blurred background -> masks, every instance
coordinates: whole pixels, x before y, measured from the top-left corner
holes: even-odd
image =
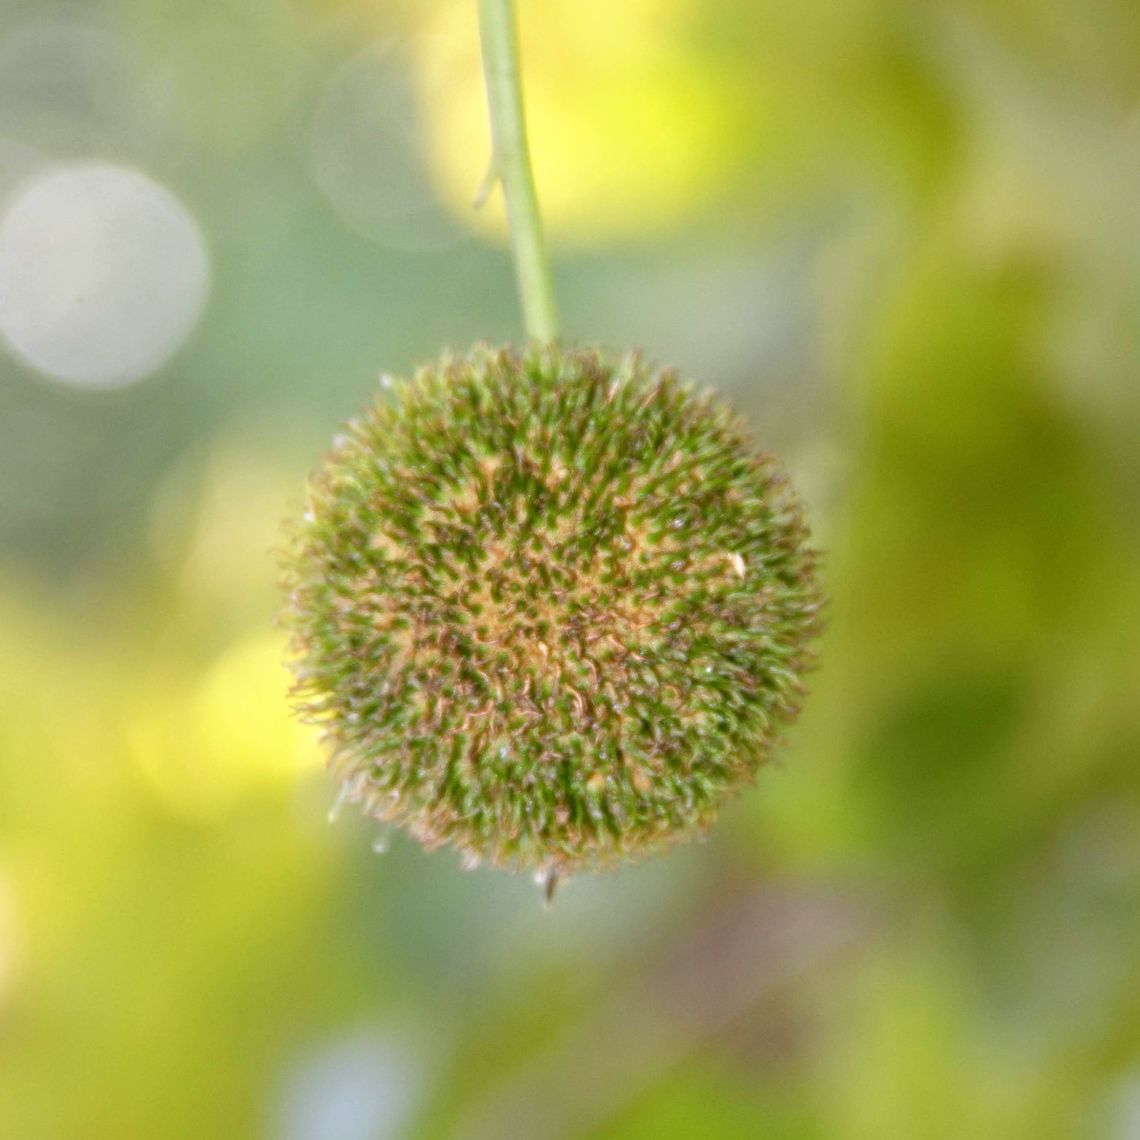
[[[811,701],[782,754],[704,843],[619,874],[569,883],[546,912],[532,883],[431,856],[352,817],[325,821],[334,792],[315,739],[289,717],[272,548],[330,436],[378,385],[442,350],[521,335],[499,200],[470,208],[489,157],[473,0],[3,0],[0,30],[0,1136],[23,1140],[177,1137],[361,1140],[393,1138],[1140,1138],[1140,7],[1132,0],[847,0],[521,0],[533,148],[569,337],[644,350],[723,390],[794,473],[825,556],[831,620]]]

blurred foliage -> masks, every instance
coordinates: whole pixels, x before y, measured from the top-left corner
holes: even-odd
[[[1140,1132],[1140,13],[1133,0],[948,0],[936,4],[561,0],[522,5],[537,168],[572,337],[640,345],[728,392],[798,478],[826,557],[832,620],[812,701],[783,757],[702,845],[612,877],[571,883],[548,913],[529,882],[460,870],[399,840],[379,859],[360,820],[324,823],[331,792],[314,739],[289,719],[273,621],[275,525],[298,502],[303,474],[376,380],[450,346],[519,335],[498,202],[476,217],[468,206],[487,159],[472,2],[102,0],[80,5],[8,0],[0,14],[0,211],[42,164],[93,158],[138,167],[176,192],[202,227],[214,266],[204,323],[159,375],[114,392],[67,389],[0,355],[0,1134],[25,1140],[193,1136],[339,1140],[415,1137],[1135,1138]]]

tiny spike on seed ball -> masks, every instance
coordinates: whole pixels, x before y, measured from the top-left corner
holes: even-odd
[[[446,357],[380,396],[348,427],[310,483],[307,509],[286,554],[287,617],[300,709],[323,726],[342,793],[374,817],[406,826],[427,848],[452,843],[468,862],[534,868],[553,878],[652,852],[707,828],[725,798],[748,785],[797,711],[821,602],[801,509],[783,476],[724,405],[629,355],[555,348],[477,348],[465,357]]]

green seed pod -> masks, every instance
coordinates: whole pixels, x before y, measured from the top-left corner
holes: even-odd
[[[325,729],[341,791],[377,819],[403,824],[429,849],[450,842],[468,863],[537,868],[548,879],[652,852],[706,829],[725,799],[750,783],[799,705],[822,604],[800,508],[785,479],[726,407],[629,354],[613,358],[591,350],[477,348],[464,358],[446,357],[380,397],[349,425],[310,483],[308,508],[286,554],[287,614],[300,707]]]

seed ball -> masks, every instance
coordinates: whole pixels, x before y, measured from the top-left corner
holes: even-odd
[[[559,876],[654,852],[705,830],[726,798],[748,786],[799,707],[822,602],[800,507],[784,476],[725,405],[643,362],[639,355],[552,348],[481,348],[425,366],[410,382],[394,382],[348,426],[308,485],[308,504],[285,558],[291,652],[300,710],[323,727],[343,794],[375,818],[404,826],[428,848],[451,843],[470,866],[483,862]]]

